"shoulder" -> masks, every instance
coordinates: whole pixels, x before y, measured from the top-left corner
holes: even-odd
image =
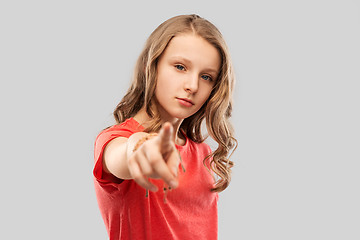
[[[211,151],[211,149],[209,145],[205,142],[201,142],[201,143],[194,142],[192,141],[194,146],[198,148],[199,149],[205,150],[207,151]]]
[[[184,147],[183,145],[184,150],[186,151],[196,152],[206,156],[210,154],[211,154],[212,151],[209,145],[205,142],[196,142],[186,137],[186,143]]]
[[[119,137],[123,137],[128,138],[133,134],[137,132],[140,132],[144,130],[144,127],[142,126],[132,118],[130,118],[119,124],[114,125],[103,130],[98,134],[95,140],[95,148],[97,148],[97,146],[101,146],[105,145],[110,141],[115,138]]]
[[[101,142],[102,142],[106,139],[112,139],[118,137],[124,137],[128,138],[133,134],[144,130],[144,127],[142,126],[132,118],[130,118],[119,124],[114,125],[101,131],[96,138],[96,143]]]
[[[102,173],[103,175],[102,166],[102,159],[104,150],[108,143],[116,138],[121,137],[129,138],[133,134],[144,130],[144,128],[132,118],[130,118],[119,124],[115,125],[101,131],[96,138],[94,146],[94,157],[95,161],[94,174],[97,179],[102,179]]]

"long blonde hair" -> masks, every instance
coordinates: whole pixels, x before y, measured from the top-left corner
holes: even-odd
[[[152,33],[147,40],[144,48],[137,61],[131,86],[114,111],[114,116],[117,123],[120,123],[133,116],[144,106],[148,115],[152,118],[150,125],[145,131],[150,132],[158,131],[161,127],[160,116],[157,111],[154,99],[156,85],[157,67],[158,60],[172,38],[181,33],[194,33],[206,40],[211,44],[219,51],[221,58],[221,63],[220,72],[218,78],[208,99],[197,113],[185,119],[184,119],[180,127],[192,141],[200,143],[205,140],[201,132],[201,124],[205,117],[207,130],[209,134],[218,144],[218,148],[204,159],[204,163],[209,158],[211,159],[210,164],[211,170],[219,177],[214,188],[210,190],[217,192],[221,192],[229,185],[231,178],[231,169],[234,165],[230,158],[230,154],[231,149],[235,150],[237,142],[233,135],[233,129],[229,119],[232,109],[232,95],[235,81],[232,64],[227,46],[219,30],[211,23],[205,19],[194,14],[192,15],[182,15],[171,18],[159,25]]]

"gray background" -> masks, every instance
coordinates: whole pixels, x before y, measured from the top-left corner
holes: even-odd
[[[111,113],[128,86],[135,62],[148,35],[163,21],[178,14],[196,13],[213,22],[222,32],[229,45],[236,71],[237,81],[233,119],[239,146],[232,158],[236,165],[233,170],[233,179],[229,188],[220,194],[219,211],[219,239],[278,239],[360,239],[359,149],[360,139],[359,116],[360,44],[360,1],[339,0],[271,1],[126,1],[0,1],[0,38],[1,170],[0,239],[106,239],[106,233],[97,205],[92,183],[93,145],[95,137],[100,130],[113,123]]]

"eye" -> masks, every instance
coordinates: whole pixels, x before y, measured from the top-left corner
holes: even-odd
[[[208,81],[212,81],[212,80],[211,76],[207,75],[203,75],[201,76],[204,80]]]
[[[174,66],[176,67],[176,68],[181,71],[185,70],[185,67],[181,65],[178,64]]]

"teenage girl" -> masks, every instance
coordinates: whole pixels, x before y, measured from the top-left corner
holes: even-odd
[[[217,239],[218,224],[217,215],[218,192],[222,191],[229,185],[232,163],[227,156],[237,144],[229,119],[232,108],[232,95],[234,84],[234,78],[232,65],[226,44],[219,30],[210,22],[196,15],[180,15],[172,18],[159,25],[148,39],[135,67],[134,77],[131,86],[114,111],[114,116],[117,124],[102,131],[95,140],[95,164],[93,173],[96,193],[99,206],[110,239],[204,239],[208,240]],[[219,145],[213,153],[201,134],[203,119],[206,124],[207,132]]]

